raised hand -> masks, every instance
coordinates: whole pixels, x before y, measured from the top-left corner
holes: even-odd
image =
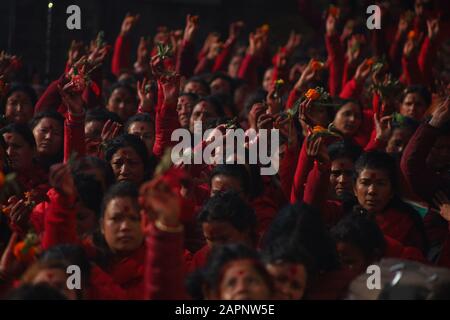
[[[444,124],[450,121],[450,98],[448,95],[445,100],[442,102],[440,104],[433,113],[431,120],[429,122],[430,125],[437,128],[440,128],[444,126]]]
[[[267,109],[267,107],[261,103],[255,103],[252,107],[249,113],[248,118],[249,124],[251,128],[256,130],[257,128],[257,121],[260,116],[261,115],[265,113]]]
[[[391,135],[392,131],[392,127],[391,123],[392,121],[392,116],[387,116],[381,117],[378,113],[374,113],[374,121],[376,132],[376,139],[380,141],[385,141],[386,143],[389,139]]]
[[[197,16],[192,15],[188,14],[186,17],[186,24],[183,37],[184,41],[188,42],[192,42],[194,37],[198,30],[199,26],[199,17]]]
[[[315,124],[313,119],[311,118],[310,114],[312,106],[312,101],[311,99],[307,99],[301,103],[299,109],[299,120],[307,126],[311,128],[313,128]]]
[[[436,38],[439,32],[439,18],[437,18],[433,19],[427,20],[427,24],[428,36],[430,39],[431,40]]]
[[[105,143],[108,141],[113,139],[118,136],[122,127],[123,126],[119,123],[115,122],[111,120],[107,120],[104,125],[102,130],[101,137],[102,142]]]
[[[0,279],[5,280],[13,280],[15,271],[17,269],[18,263],[14,255],[14,248],[17,243],[19,239],[19,234],[15,231],[11,236],[9,241],[4,251],[0,260]]]
[[[356,82],[361,83],[365,81],[369,75],[371,71],[371,64],[370,64],[368,59],[366,59],[357,67],[354,78]]]
[[[137,89],[138,97],[140,102],[140,106],[143,112],[151,112],[153,107],[154,97],[154,93],[151,89],[151,86],[153,82],[152,80],[148,80],[145,78],[141,81],[137,80]]]
[[[337,18],[334,16],[330,14],[327,16],[326,25],[326,34],[329,36],[334,35],[336,32]]]
[[[81,92],[76,91],[78,90],[73,90],[73,89],[76,85],[75,83],[71,82],[67,83],[62,89],[59,85],[58,89],[63,103],[68,109],[70,113],[75,114],[83,114],[84,112],[84,108],[85,104],[82,98]]]
[[[306,154],[311,158],[318,161],[320,165],[329,164],[330,162],[330,158],[328,153],[327,148],[322,137],[319,137],[315,139],[306,139]]]
[[[162,88],[164,96],[164,103],[167,105],[172,105],[176,106],[177,105],[178,97],[180,89],[180,77],[177,73],[172,75],[164,76],[161,79]]]
[[[285,46],[287,56],[288,55],[289,55],[300,45],[302,37],[301,34],[297,33],[293,30],[292,30],[290,34],[289,38]]]
[[[128,35],[135,26],[139,20],[140,18],[140,14],[134,15],[127,13],[122,23],[121,30],[121,35],[124,36]]]
[[[231,42],[232,41],[236,40],[239,36],[242,30],[245,25],[243,21],[237,21],[231,23],[229,29],[229,34],[228,38]]]
[[[71,44],[68,51],[68,64],[71,65],[75,63],[77,61],[85,54],[86,50],[84,43],[82,41],[72,40]]]
[[[50,169],[49,180],[49,184],[54,188],[60,193],[66,196],[75,198],[77,196],[77,192],[71,171],[69,165],[60,163],[53,165]]]

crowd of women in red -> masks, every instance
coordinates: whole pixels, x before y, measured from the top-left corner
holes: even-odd
[[[49,84],[42,93],[28,83],[18,83],[14,77],[25,61],[4,52],[0,54],[0,91],[3,120],[0,131],[1,206],[0,221],[0,296],[12,299],[290,299],[345,299],[350,282],[382,258],[398,258],[450,269],[450,75],[448,27],[441,1],[416,0],[409,9],[395,1],[381,3],[383,28],[369,31],[359,17],[350,15],[347,2],[325,8],[324,14],[306,16],[304,12],[313,2],[299,1],[301,17],[322,35],[318,42],[292,31],[284,45],[277,47],[267,24],[250,31],[243,21],[230,22],[227,38],[211,31],[200,48],[195,47],[202,18],[187,14],[184,31],[160,27],[152,39],[143,36],[138,44],[136,61],[132,63],[132,36],[141,16],[126,14],[114,45],[108,45],[100,32],[87,48],[82,42],[73,41],[60,77]],[[182,128],[193,134],[195,123],[224,134],[232,128],[280,130],[280,166],[277,175],[261,176],[261,164],[195,164],[175,166],[170,158],[173,131]],[[81,268],[81,289],[69,289],[67,269],[72,264]],[[191,147],[195,151],[215,141],[210,137]]]

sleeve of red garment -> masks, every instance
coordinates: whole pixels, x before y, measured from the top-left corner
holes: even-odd
[[[301,92],[300,92],[294,88],[290,91],[286,104],[286,109],[291,109],[294,105],[297,100],[301,97]]]
[[[379,95],[378,94],[374,92],[373,94],[372,101],[372,107],[374,114],[379,112],[381,100]]]
[[[84,102],[86,103],[87,109],[92,109],[100,106],[104,106],[102,94],[102,75],[101,68],[96,68],[98,69],[94,70],[90,76],[91,78],[91,82],[89,86],[83,91],[82,97]]]
[[[386,147],[387,144],[386,141],[384,141],[376,139],[376,132],[374,129],[371,135],[369,143],[365,146],[364,151],[367,152],[375,151],[376,150],[380,151],[384,151]]]
[[[182,76],[189,78],[194,74],[194,69],[196,65],[195,48],[194,44],[191,42],[182,40],[183,42],[177,56],[176,67],[177,72]]]
[[[306,153],[306,142],[304,141],[302,146],[296,167],[295,173],[292,185],[292,188],[290,196],[290,202],[293,203],[303,200],[304,190],[308,175],[309,172],[313,166],[312,161],[308,157]]]
[[[76,214],[75,199],[64,196],[57,192],[53,192],[50,201],[47,212],[45,216],[45,228],[42,239],[42,247],[44,250],[59,244],[74,244],[78,242]]]
[[[431,202],[435,192],[439,184],[439,179],[433,171],[429,169],[426,163],[426,160],[436,138],[439,134],[439,130],[425,123],[419,127],[409,141],[403,153],[401,160],[401,169],[404,176],[414,192],[422,197],[426,201]]]
[[[344,59],[344,55],[342,45],[338,36],[339,35],[335,34],[330,36],[328,35],[325,36],[326,50],[327,48],[329,67],[329,78],[328,82],[330,95],[333,96],[337,96],[341,89],[341,83],[343,71]]]
[[[184,263],[183,232],[172,233],[161,231],[152,225],[146,240],[146,257],[145,278],[146,298],[154,300],[176,300],[185,299],[188,297],[184,287],[185,274],[184,267]]]
[[[124,300],[128,298],[126,291],[117,284],[114,281],[111,276],[104,271],[100,268],[98,266],[94,265],[91,269],[90,273],[89,286],[87,289],[88,300]]]
[[[58,88],[59,85],[63,86],[64,80],[64,74],[60,78],[50,83],[50,84],[36,103],[34,111],[35,114],[46,111],[54,110],[58,110],[58,109],[61,104],[61,99]]]
[[[280,163],[279,172],[279,176],[281,184],[282,189],[286,199],[290,199],[291,189],[292,191],[293,178],[296,170],[296,166],[298,159],[300,150],[299,150],[298,146],[290,146],[292,147],[287,146],[284,156]]]
[[[419,84],[423,83],[418,63],[418,59],[417,54],[413,53],[410,53],[412,54],[408,57],[407,58],[404,54],[402,58],[403,77],[403,81],[406,85],[410,85]]]
[[[404,42],[404,37],[400,36],[396,36],[393,41],[389,49],[389,58],[392,65],[393,66],[397,66],[401,64],[402,56],[402,50]]]
[[[155,124],[155,142],[153,148],[153,154],[157,157],[161,157],[163,154],[166,148],[172,145],[171,136],[173,131],[179,127],[179,124],[176,109],[176,105],[169,105],[163,104],[159,111],[156,113]]]
[[[198,63],[195,68],[194,73],[196,75],[206,73],[210,73],[213,67],[215,60],[209,59],[207,58],[209,57],[205,57],[198,61]]]
[[[351,80],[355,72],[355,69],[348,63],[347,59],[343,59],[345,60],[343,70],[342,83],[345,84]]]
[[[64,122],[64,163],[66,163],[74,152],[76,153],[78,159],[84,156],[86,152],[85,144],[84,127],[84,114],[81,116],[75,116],[68,112],[66,114],[66,118]]]
[[[339,95],[340,98],[345,99],[358,99],[362,92],[362,85],[360,84],[353,78],[345,84],[342,90]]]
[[[116,39],[112,59],[111,71],[114,75],[118,77],[122,71],[122,70],[130,68],[130,64],[131,40],[129,36],[119,35]]]
[[[235,43],[235,41],[227,41],[222,49],[222,50],[218,55],[215,60],[213,68],[212,67],[212,72],[216,72],[221,71],[226,72],[227,70],[227,65],[230,59],[233,47]]]
[[[310,171],[308,175],[303,198],[304,202],[318,209],[320,209],[325,202],[327,198],[329,185],[330,173],[330,169],[320,170],[317,163],[314,163],[312,170]]]
[[[238,78],[242,79],[246,81],[250,87],[256,87],[257,85],[257,60],[255,56],[248,54],[247,54],[241,63],[238,73]]]
[[[433,62],[435,59],[437,50],[437,46],[436,41],[433,41],[426,37],[421,47],[421,52],[420,50],[418,61],[419,69],[423,78],[424,84],[428,86],[432,84],[432,72]]]

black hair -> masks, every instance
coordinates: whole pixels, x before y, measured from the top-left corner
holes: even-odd
[[[185,282],[185,286],[188,293],[190,297],[194,300],[204,300],[203,286],[205,282],[205,272],[203,268],[198,268],[188,275],[187,276]]]
[[[138,137],[134,135],[128,134],[123,134],[107,142],[105,150],[105,159],[110,162],[114,154],[120,149],[127,147],[133,148],[141,159],[143,163],[144,167],[145,175],[149,174],[148,169],[149,171],[149,158],[148,154],[147,149],[143,141]]]
[[[211,85],[212,82],[217,79],[221,79],[227,81],[230,85],[230,93],[232,97],[235,87],[235,83],[233,79],[233,78],[222,72],[215,72],[211,77],[209,81],[209,85]]]
[[[210,291],[217,291],[220,285],[220,281],[224,271],[224,266],[233,261],[248,259],[254,261],[254,266],[257,272],[259,272],[262,277],[266,282],[271,292],[274,292],[274,288],[272,280],[261,260],[260,256],[257,251],[241,244],[229,244],[215,247],[211,252],[205,270],[205,283]]]
[[[278,241],[282,241],[287,245],[298,246],[304,248],[311,258],[310,268],[313,273],[335,270],[339,267],[338,257],[334,242],[322,221],[320,214],[316,209],[304,203],[297,203],[285,207],[280,211],[272,223],[263,240],[263,249]]]
[[[48,249],[42,252],[39,258],[40,262],[54,261],[59,260],[66,261],[70,265],[76,265],[80,267],[81,271],[81,275],[84,283],[87,285],[90,277],[91,268],[91,264],[89,259],[85,251],[81,246],[72,244],[59,244]]]
[[[215,166],[210,175],[210,184],[213,178],[218,175],[223,175],[235,178],[239,181],[242,187],[242,191],[244,192],[246,196],[249,196],[251,192],[250,193],[251,186],[249,174],[244,164],[220,164]]]
[[[397,166],[394,158],[388,154],[384,152],[378,151],[364,152],[358,159],[355,164],[355,168],[354,181],[356,181],[360,173],[365,169],[375,169],[384,171],[387,175],[390,181],[393,191],[397,190],[398,184],[397,170]]]
[[[144,122],[154,126],[155,121],[151,114],[149,113],[137,113],[128,119],[125,125],[125,132],[128,132],[129,127],[135,122]]]
[[[419,94],[424,100],[425,103],[428,108],[431,105],[432,97],[430,92],[425,86],[421,85],[409,85],[403,92],[401,101],[403,102],[407,95],[411,93]]]
[[[128,197],[136,200],[136,208],[138,208],[138,203],[137,201],[139,194],[138,188],[131,182],[127,181],[123,181],[117,183],[110,187],[104,196],[101,207],[101,217],[103,218],[106,208],[110,201],[116,198],[123,198]]]
[[[97,219],[99,218],[100,214],[101,203],[103,195],[103,191],[102,187],[100,183],[94,176],[78,172],[78,173],[74,175],[74,182],[79,195],[80,200],[84,206],[95,212]]]
[[[289,263],[296,264],[302,264],[305,268],[307,272],[310,270],[311,260],[311,256],[307,253],[305,249],[300,246],[294,245],[292,243],[286,244],[285,240],[281,238],[278,240],[273,242],[265,248],[262,254],[263,261],[267,264]]]
[[[229,222],[233,227],[242,232],[250,231],[252,233],[255,231],[257,224],[257,217],[252,207],[248,204],[234,191],[224,191],[226,192],[219,193],[213,196],[206,201],[198,216],[198,220],[201,222],[224,221]],[[249,235],[254,236],[254,234]]]
[[[91,156],[85,156],[75,161],[71,167],[72,171],[72,174],[76,174],[92,168],[97,168],[101,170],[105,178],[106,188],[107,188],[113,184],[115,180],[114,174],[109,162],[106,161],[97,157]]]
[[[52,287],[47,284],[37,284],[33,285],[29,284],[24,284],[19,287],[12,290],[7,294],[6,299],[9,300],[67,300],[67,297],[58,290]]]
[[[209,95],[210,93],[210,88],[207,81],[202,77],[198,76],[193,76],[186,81],[185,85],[190,82],[194,82],[198,83],[203,87],[205,92],[206,92],[206,95]]]
[[[179,94],[178,98],[182,97],[183,96],[189,97],[193,102],[193,105],[197,104],[197,103],[200,98],[197,94],[190,92],[183,92]]]
[[[32,130],[36,127],[43,118],[50,118],[55,120],[60,124],[62,129],[64,129],[64,118],[59,112],[52,110],[48,111],[44,111],[39,113],[34,116],[30,122],[30,126]]]
[[[221,117],[225,115],[224,112],[223,106],[221,102],[216,96],[211,95],[200,98],[195,105],[197,105],[202,102],[206,102],[211,105],[214,109],[217,115],[217,117]]]
[[[23,124],[11,123],[5,127],[0,130],[0,134],[2,137],[5,149],[7,147],[5,142],[3,138],[3,134],[8,133],[12,133],[20,135],[26,142],[31,148],[36,148],[36,144],[35,139],[33,133],[29,127],[27,125]]]
[[[347,158],[353,161],[354,162],[358,159],[361,154],[362,150],[361,147],[360,147],[349,140],[343,140],[334,143],[328,146],[328,151],[331,161],[342,158]]]
[[[15,92],[20,91],[25,93],[29,98],[33,108],[34,108],[35,105],[37,101],[37,95],[35,91],[30,85],[21,83],[14,83],[10,88],[4,97],[4,103],[2,104],[1,113],[4,113],[5,111],[6,104],[9,97]]]
[[[110,111],[103,107],[96,107],[98,108],[91,109],[86,112],[85,123],[93,121],[107,122],[105,121],[109,120],[119,123],[123,123],[122,122],[119,116],[115,113]]]
[[[386,242],[383,234],[376,222],[370,215],[353,213],[345,216],[344,218],[340,220],[338,224],[331,229],[331,234],[336,243],[341,242],[349,243],[359,248],[368,261],[375,259],[381,258],[386,248]]]
[[[132,98],[136,100],[136,91],[132,86],[129,81],[118,81],[111,86],[110,93],[108,97],[108,100],[114,91],[115,90],[121,88],[126,90],[127,91],[128,91]]]

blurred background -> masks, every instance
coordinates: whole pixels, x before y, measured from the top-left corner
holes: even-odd
[[[158,26],[166,26],[171,30],[184,29],[186,13],[200,15],[200,30],[196,38],[198,50],[202,44],[207,34],[212,31],[218,31],[223,38],[227,38],[229,22],[243,20],[246,24],[241,41],[246,44],[249,32],[266,23],[270,25],[270,44],[274,50],[285,43],[292,29],[303,33],[302,47],[306,50],[312,46],[323,50],[323,40],[324,24],[322,13],[331,3],[345,6],[350,14],[367,19],[366,8],[377,1],[340,0],[336,1],[320,0],[311,1],[307,0],[111,0],[105,1],[92,0],[0,0],[0,49],[23,57],[25,66],[22,77],[30,79],[31,75],[53,79],[63,72],[70,42],[74,39],[88,41],[94,38],[99,30],[104,30],[106,41],[113,45],[126,12],[141,13],[141,20],[133,34],[133,48],[137,48],[137,44],[140,36],[153,36]],[[67,7],[74,4],[81,8],[81,30],[67,30],[66,20],[69,16],[66,12]],[[391,8],[414,8],[414,0],[391,0],[390,4]],[[50,52],[49,57],[50,64],[49,75],[45,75],[46,52]],[[450,0],[442,0],[440,5],[448,6]],[[49,9],[49,1],[54,5]]]

